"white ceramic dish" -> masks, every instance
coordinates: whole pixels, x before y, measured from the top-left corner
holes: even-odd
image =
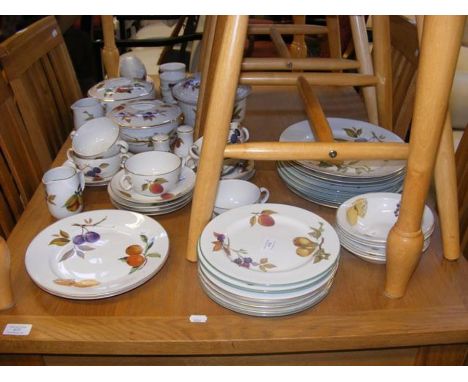
[[[338,165],[324,161],[298,161],[300,165],[319,172],[339,177],[358,178],[375,178],[389,175],[402,170],[406,166],[406,161],[382,160],[362,161],[346,161]],[[360,142],[403,142],[397,135],[387,130],[372,124],[362,121],[340,118],[327,118],[334,136],[336,140]],[[280,135],[280,142],[307,142],[316,140],[315,139],[307,120],[292,124]]]
[[[126,143],[118,140],[119,136],[119,129],[111,120],[105,117],[99,117],[86,122],[76,131],[72,132],[72,148],[74,153],[82,158],[93,159],[97,157],[105,157],[114,153],[119,146],[123,147],[125,152],[129,149]]]
[[[192,77],[178,83],[172,88],[172,93],[181,108],[185,118],[185,123],[191,126],[195,126],[196,112],[197,103],[201,81],[199,72]],[[234,121],[242,121],[245,116],[247,96],[251,93],[251,86],[239,85],[237,89],[233,113],[231,120]]]
[[[218,186],[216,200],[215,198],[214,212],[218,214],[225,212],[228,210],[246,205],[258,203],[260,204],[264,203],[268,200],[270,193],[265,187],[259,187],[252,183],[244,180],[228,179],[226,180],[220,180]]]
[[[133,203],[146,204],[168,203],[185,195],[194,189],[195,181],[195,173],[189,167],[183,167],[178,182],[174,188],[170,193],[148,196],[137,193],[132,190],[126,190],[120,185],[119,180],[124,173],[123,169],[113,177],[110,186],[113,192],[121,198]]]
[[[107,112],[124,102],[136,99],[154,99],[155,95],[153,83],[136,79],[131,79],[123,77],[116,78],[105,80],[92,87],[88,92],[89,96],[99,99],[105,108]]]
[[[388,233],[395,223],[398,217],[401,195],[393,193],[369,193],[354,197],[346,201],[338,208],[336,216],[337,222],[341,228],[355,237],[361,238],[368,241],[384,243],[387,239]],[[431,231],[434,225],[434,215],[428,206],[425,206],[423,216],[422,226],[421,228],[424,235]]]
[[[113,296],[135,288],[155,275],[164,264],[168,256],[169,240],[167,233],[159,223],[140,214],[131,212],[111,210],[96,210],[75,215],[52,224],[37,235],[29,245],[25,257],[26,269],[31,278],[38,286],[52,294],[73,299],[95,299]]]
[[[250,205],[230,210],[214,218],[205,228],[200,238],[200,248],[208,263],[219,272],[246,283],[261,285],[285,285],[304,282],[312,279],[328,271],[335,263],[339,255],[340,244],[337,234],[331,225],[317,215],[303,209],[286,205],[266,203],[262,205]]]

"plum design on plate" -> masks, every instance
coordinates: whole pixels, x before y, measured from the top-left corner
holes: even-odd
[[[277,267],[275,265],[269,262],[268,258],[261,258],[258,262],[248,256],[248,252],[243,249],[235,249],[231,247],[229,238],[224,234],[213,232],[216,240],[212,242],[213,246],[213,252],[217,252],[222,250],[229,260],[234,263],[241,267],[248,269],[257,268],[264,272]]]
[[[329,258],[330,254],[325,251],[323,247],[324,241],[325,241],[321,234],[324,232],[323,223],[319,222],[319,228],[310,227],[312,231],[308,233],[309,237],[301,236],[303,237],[297,237],[293,239],[293,243],[296,248],[296,254],[301,257],[313,256],[313,263],[317,263],[324,259],[326,260]]]

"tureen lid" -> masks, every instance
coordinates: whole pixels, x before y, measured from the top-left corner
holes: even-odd
[[[135,100],[133,101],[125,102],[112,109],[107,115],[113,122],[122,127],[137,128],[153,127],[158,125],[162,125],[176,121],[180,118],[182,113],[180,108],[176,105],[167,104],[159,100]]]
[[[103,101],[107,101],[128,100],[149,95],[153,90],[153,83],[148,82],[136,79],[131,79],[123,77],[119,77],[102,81],[94,86],[88,91],[88,95],[92,97],[97,98]]]
[[[192,77],[178,83],[172,88],[172,92],[175,98],[180,101],[190,104],[196,104],[197,102],[201,81],[201,77],[199,72]],[[247,85],[239,85],[236,92],[236,101],[239,101],[247,97],[251,92],[251,87]]]

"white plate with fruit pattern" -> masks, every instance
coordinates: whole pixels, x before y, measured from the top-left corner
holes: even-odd
[[[306,160],[297,161],[297,163],[304,167],[332,177],[357,178],[364,178],[362,179],[384,177],[402,171],[406,165],[406,161],[400,160],[369,160],[334,162]],[[403,143],[403,140],[395,134],[378,126],[363,121],[341,118],[327,118],[335,140],[340,141],[363,142],[388,142]],[[280,137],[280,142],[311,142],[315,141],[314,135],[310,128],[309,122],[306,120],[294,124],[285,129]]]
[[[334,266],[339,255],[340,243],[334,228],[322,218],[304,209],[287,205],[266,203],[259,205],[250,205],[230,210],[216,217],[205,227],[200,238],[200,248],[206,261],[216,270],[230,277],[250,284],[261,285],[286,285],[304,282],[313,279],[329,270]]]
[[[113,296],[133,289],[147,281],[159,271],[167,259],[169,247],[169,239],[167,233],[161,225],[154,220],[139,213],[113,210],[98,210],[82,213],[60,220],[45,229],[35,237],[28,247],[25,258],[27,272],[35,283],[41,288],[54,295],[74,299],[95,299]]]

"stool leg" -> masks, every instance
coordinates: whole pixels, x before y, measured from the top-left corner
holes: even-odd
[[[374,73],[373,65],[371,55],[369,50],[369,46],[365,21],[363,16],[349,16],[356,56],[360,64],[359,73],[373,75]],[[368,115],[369,122],[378,125],[379,122],[377,106],[376,89],[372,86],[367,86],[362,88],[365,104]]]
[[[204,125],[204,118],[206,114],[206,106],[209,105],[209,95],[206,90],[208,84],[212,82],[210,67],[210,59],[212,52],[213,40],[214,40],[217,16],[212,15],[207,17],[205,24],[205,28],[202,41],[203,45],[200,54],[200,61],[199,70],[201,73],[202,78],[206,78],[207,80],[201,82],[200,90],[197,105],[197,110],[194,131],[194,139],[197,139],[204,134],[200,127]]]
[[[186,258],[190,261],[197,261],[197,241],[205,226],[211,218],[224,156],[224,151],[228,135],[228,127],[231,120],[235,97],[238,84],[244,45],[247,33],[248,16],[218,16],[211,60],[215,62],[213,73],[213,80],[207,84],[207,90],[211,95],[209,104],[206,110],[204,136],[191,211]],[[209,65],[211,70],[214,65]]]
[[[438,210],[442,239],[444,257],[449,260],[457,260],[460,256],[460,243],[459,220],[456,170],[451,121],[449,114],[447,113],[436,161],[434,176]]]
[[[392,298],[398,298],[404,296],[409,280],[417,265],[422,251],[423,239],[420,227],[425,203],[432,175],[445,117],[464,25],[464,16],[425,16],[417,85],[407,173],[405,180],[398,220],[390,232],[387,241],[387,260],[385,294]]]

